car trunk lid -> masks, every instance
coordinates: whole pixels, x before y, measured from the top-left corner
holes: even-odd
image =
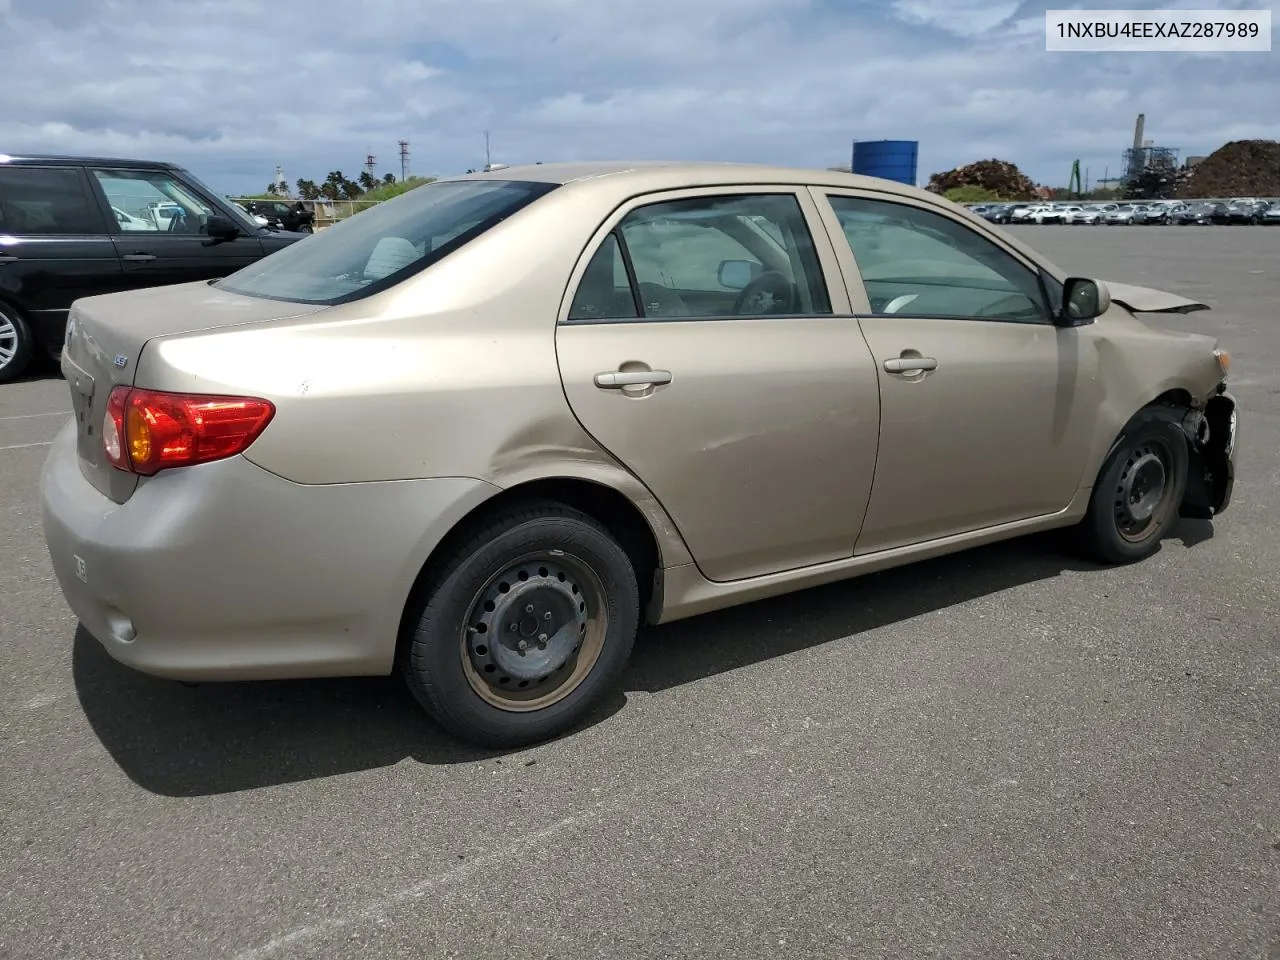
[[[70,391],[77,432],[77,444],[82,474],[95,488],[119,504],[127,500],[138,484],[137,476],[111,467],[102,445],[102,429],[109,395],[116,385],[133,385],[139,357],[149,340],[319,312],[323,306],[302,305],[232,294],[202,282],[167,286],[83,299],[74,303],[69,314],[61,365]]]
[[[1209,305],[1175,294],[1150,288],[1106,281],[1106,285],[1112,300],[1134,312],[1165,313],[1187,313],[1210,309]]]

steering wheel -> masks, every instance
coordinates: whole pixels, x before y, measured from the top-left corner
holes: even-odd
[[[789,313],[797,310],[797,289],[781,272],[774,270],[767,270],[749,282],[741,291],[735,301],[733,311],[735,315],[757,316]]]

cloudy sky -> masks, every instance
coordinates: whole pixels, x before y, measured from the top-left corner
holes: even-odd
[[[0,152],[60,152],[177,160],[222,191],[260,192],[280,163],[291,181],[339,169],[354,178],[369,150],[379,158],[379,172],[399,172],[397,139],[411,141],[411,172],[447,176],[484,163],[484,130],[490,130],[495,162],[612,158],[732,159],[824,167],[848,163],[852,139],[919,139],[921,176],[988,156],[1012,160],[1038,181],[1064,185],[1074,157],[1096,178],[1118,169],[1138,112],[1145,112],[1147,137],[1188,154],[1206,154],[1230,138],[1275,137],[1280,125],[1280,59],[1274,54],[1046,53],[1043,11],[1068,7],[1265,8],[1258,2],[1051,3],[990,0],[259,0],[0,0]]]

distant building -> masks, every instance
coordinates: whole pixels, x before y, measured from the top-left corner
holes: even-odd
[[[1202,156],[1189,156],[1185,158],[1184,168],[1189,169],[1193,168],[1206,158]]]

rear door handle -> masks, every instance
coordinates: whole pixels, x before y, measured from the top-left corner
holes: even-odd
[[[597,387],[604,389],[618,389],[626,386],[637,385],[664,385],[670,383],[673,378],[669,371],[661,370],[645,370],[643,371],[617,371],[598,373],[594,378],[594,382]]]
[[[157,259],[155,255],[140,253],[124,255],[122,259],[127,262],[136,262],[140,263],[153,261]]]
[[[0,264],[4,264],[8,263],[17,262],[18,258],[12,255],[0,254]]]
[[[930,371],[935,370],[938,365],[937,360],[933,358],[921,357],[907,358],[899,357],[885,360],[883,366],[886,371],[892,373],[904,373]]]

